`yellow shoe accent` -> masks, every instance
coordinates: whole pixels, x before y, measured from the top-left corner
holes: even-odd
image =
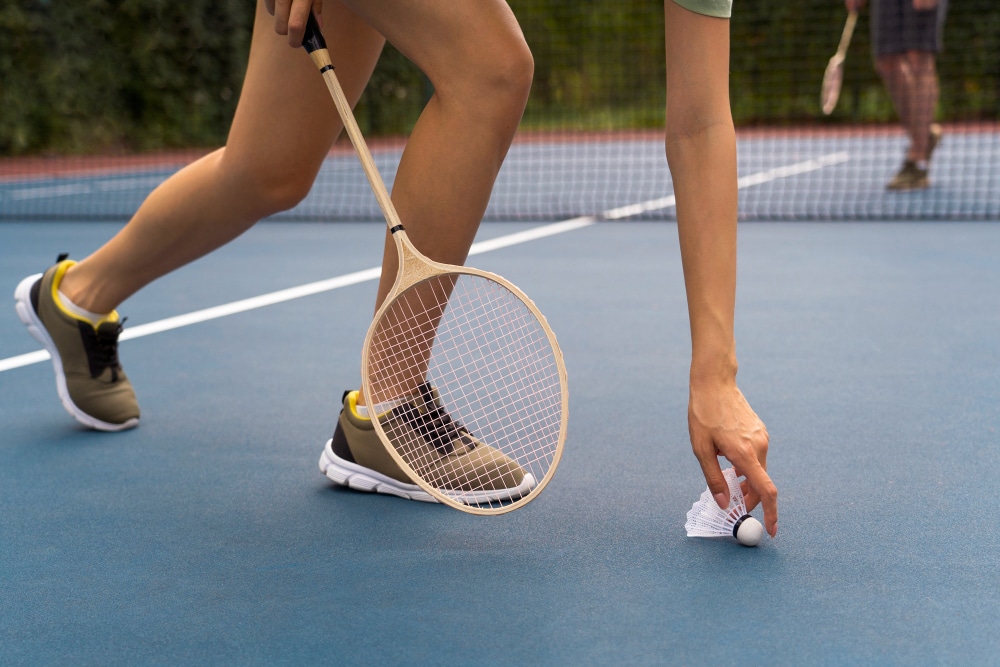
[[[113,311],[96,322],[87,318],[78,315],[67,308],[59,291],[59,286],[67,270],[78,263],[72,260],[64,260],[58,264],[51,285],[51,293],[52,301],[63,315],[75,321],[85,322],[91,325],[95,331],[105,322],[116,323],[120,319],[117,311]]]
[[[363,416],[358,413],[357,399],[359,395],[359,391],[355,390],[348,393],[347,400],[351,413],[355,418],[363,420],[369,420],[369,417]]]

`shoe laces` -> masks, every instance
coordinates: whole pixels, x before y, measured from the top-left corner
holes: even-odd
[[[91,377],[95,379],[101,375],[105,369],[110,368],[112,373],[111,382],[118,382],[121,367],[118,357],[118,339],[123,329],[124,319],[119,322],[104,321],[96,328],[82,322],[80,327],[87,356]]]
[[[419,388],[426,408],[426,412],[421,412],[413,402],[398,407],[394,412],[414,429],[433,447],[444,457],[454,452],[454,441],[459,440],[470,449],[476,448],[477,443],[468,430],[459,422],[451,417],[434,397],[429,385],[426,383]]]

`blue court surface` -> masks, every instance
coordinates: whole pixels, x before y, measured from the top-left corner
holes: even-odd
[[[121,356],[143,404],[142,426],[119,435],[84,431],[60,408],[50,368],[8,304],[0,331],[0,665],[290,664],[615,665],[996,665],[1000,651],[1000,532],[994,504],[1000,493],[996,464],[1000,431],[1000,226],[986,223],[749,223],[741,225],[737,329],[743,391],[770,428],[769,469],[780,490],[780,534],[754,548],[684,536],[685,514],[705,487],[686,430],[688,330],[675,224],[667,222],[583,221],[577,224],[485,223],[477,240],[487,242],[532,229],[558,233],[481,247],[469,264],[501,273],[523,288],[547,315],[563,347],[570,378],[570,429],[561,466],[540,499],[511,514],[480,518],[443,507],[336,488],[317,471],[319,453],[334,424],[341,392],[359,384],[359,350],[374,305],[374,270],[380,260],[383,226],[372,221],[329,225],[266,221],[224,249],[146,288],[122,306],[132,338],[121,343]],[[121,227],[118,223],[32,223],[0,223],[0,285],[10,293],[22,277],[43,270],[61,250],[82,259]],[[281,292],[269,306],[249,299],[323,281],[304,294]],[[208,309],[239,302],[232,315]]]

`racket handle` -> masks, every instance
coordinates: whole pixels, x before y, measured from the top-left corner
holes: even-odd
[[[857,11],[850,11],[843,30],[837,53],[842,56],[846,55],[847,50],[850,44],[855,26],[858,16]],[[312,19],[312,15],[310,15],[310,19]],[[322,41],[322,36],[319,37]]]
[[[397,238],[396,232],[403,228],[386,187],[358,125],[352,109],[337,78],[324,38],[312,12],[308,17],[302,45],[323,76],[346,131],[350,139],[391,233]]]
[[[327,49],[327,45],[313,13],[311,11],[308,17],[302,44],[303,48],[310,54],[318,50]]]

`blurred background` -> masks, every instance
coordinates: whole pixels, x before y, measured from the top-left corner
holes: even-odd
[[[193,156],[222,145],[240,92],[254,10],[245,0],[0,0],[0,218],[127,218],[153,185]],[[938,58],[941,92],[937,119],[949,128],[942,146],[937,193],[893,203],[881,192],[882,172],[895,168],[901,159],[902,134],[888,95],[875,70],[869,47],[869,11],[862,11],[845,65],[843,92],[835,112],[825,117],[818,106],[820,85],[827,62],[837,48],[847,11],[837,0],[758,0],[736,4],[732,20],[732,107],[741,138],[741,163],[762,169],[847,151],[851,165],[844,171],[826,170],[825,185],[798,186],[804,198],[782,189],[746,202],[740,211],[743,218],[993,218],[1000,215],[1000,203],[991,197],[1000,185],[992,173],[1000,155],[996,124],[1000,117],[1000,4],[983,0],[952,2],[945,26],[944,51]],[[670,192],[661,142],[665,99],[662,4],[645,0],[510,0],[536,60],[534,87],[522,125],[520,141],[535,144],[532,155],[511,151],[519,176],[502,176],[489,218],[537,219],[601,213],[604,209]],[[357,109],[359,121],[378,152],[379,138],[404,138],[432,91],[427,79],[389,44]],[[379,215],[353,178],[339,179],[334,171],[320,176],[312,202],[282,216],[287,219],[344,219]],[[131,176],[136,189],[37,179],[85,177],[112,169]],[[390,182],[400,146],[387,143],[382,165]],[[853,202],[836,201],[846,192],[856,193]],[[103,192],[103,205],[85,198]],[[645,215],[670,218],[671,209]],[[539,189],[539,180],[554,183],[550,190]],[[549,153],[537,148],[548,140]]]

